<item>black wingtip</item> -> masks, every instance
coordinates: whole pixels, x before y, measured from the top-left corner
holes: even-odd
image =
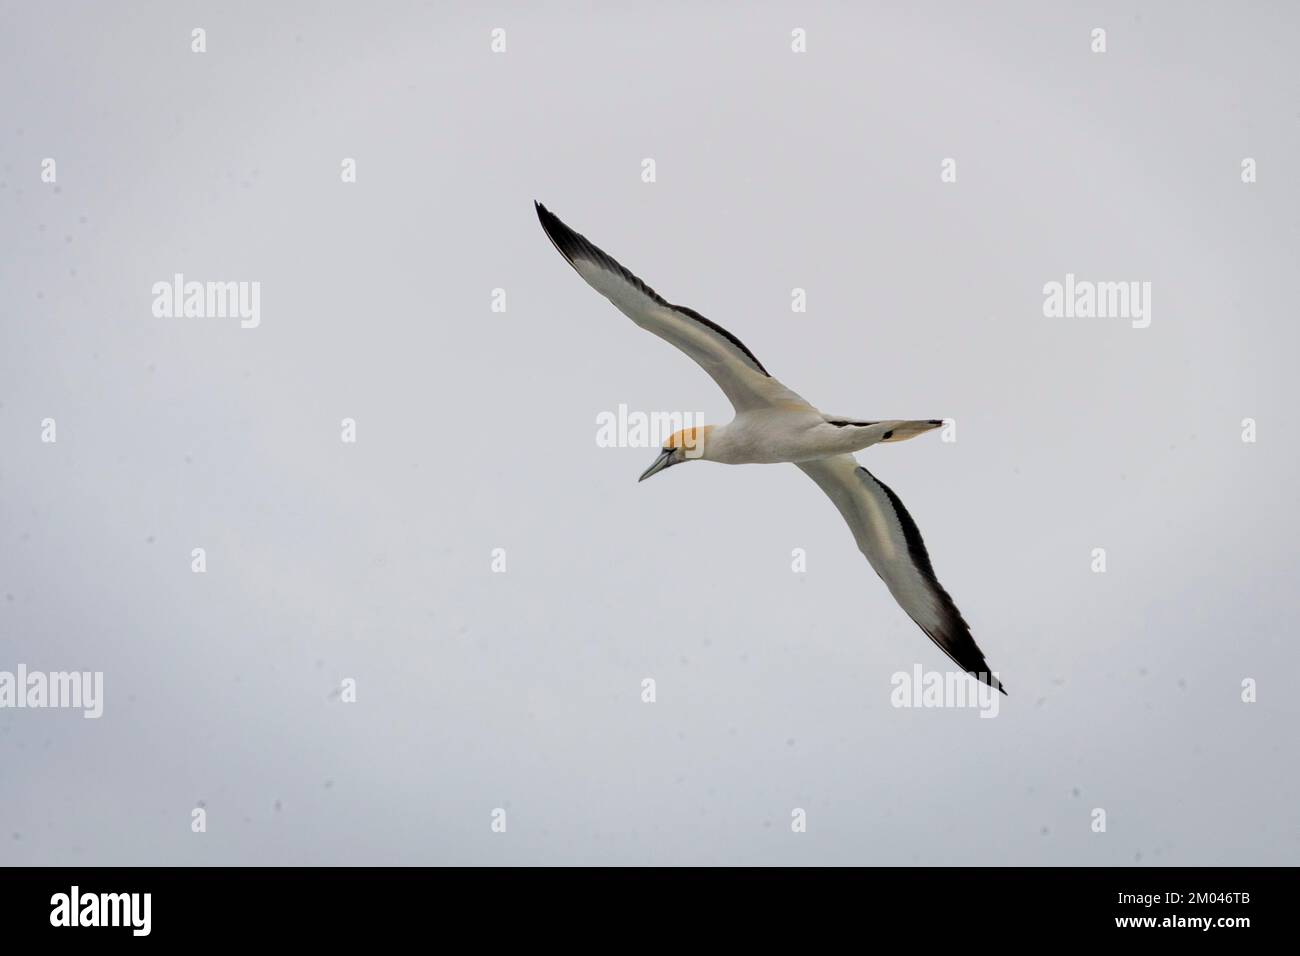
[[[549,235],[553,228],[552,223],[558,222],[558,219],[539,201],[534,200],[535,211],[542,226]]]
[[[535,200],[535,207],[541,226],[556,248],[571,264],[580,256],[588,258],[601,258],[601,254],[583,237],[571,229],[541,203]]]
[[[989,671],[972,671],[971,673],[980,681],[997,690],[1005,696],[1009,696],[1007,691],[999,679]]]
[[[671,309],[704,326],[728,341],[749,360],[757,371],[766,376],[770,375],[750,350],[734,335],[694,310],[669,303],[623,265],[568,226],[535,199],[535,207],[542,227],[557,250],[577,269],[579,260],[588,262],[617,275],[659,305]]]

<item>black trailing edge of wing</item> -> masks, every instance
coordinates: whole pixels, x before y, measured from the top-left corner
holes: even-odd
[[[542,227],[559,252],[573,265],[580,259],[588,260],[620,276],[658,304],[682,314],[703,325],[728,341],[743,353],[764,376],[771,377],[756,356],[733,334],[690,308],[669,303],[639,278],[583,236],[570,228],[539,202],[535,202],[535,208]]]
[[[858,465],[858,472],[884,492],[896,514],[902,529],[911,561],[941,599],[944,615],[943,634],[934,634],[926,630],[927,635],[963,669],[1006,696],[1008,692],[992,673],[982,652],[971,635],[969,626],[947,592],[937,579],[928,552],[916,523],[896,494],[864,467]]]

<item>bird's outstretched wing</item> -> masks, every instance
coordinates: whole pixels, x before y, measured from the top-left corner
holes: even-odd
[[[539,203],[534,203],[541,225],[555,246],[582,278],[637,324],[675,346],[694,360],[712,377],[738,411],[784,405],[808,406],[805,401],[770,375],[750,350],[733,334],[691,309],[669,303],[622,265],[568,226]]]
[[[897,496],[857,462],[852,455],[844,454],[796,464],[828,495],[850,527],[859,548],[899,604],[941,650],[961,668],[1006,694],[997,677],[993,675],[954,602],[937,580],[919,530]]]

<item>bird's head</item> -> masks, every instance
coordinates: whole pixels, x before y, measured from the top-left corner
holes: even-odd
[[[705,443],[713,426],[707,425],[682,429],[675,432],[666,440],[658,457],[637,481],[642,481],[669,467],[687,461],[704,457]]]

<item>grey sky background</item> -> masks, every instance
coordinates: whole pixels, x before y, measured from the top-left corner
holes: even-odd
[[[1296,296],[1300,14],[1292,3],[1002,4],[5,4],[0,47],[0,669],[103,670],[105,713],[0,710],[0,862],[18,864],[382,863],[1293,864],[1300,861],[1297,717]],[[615,409],[699,411],[726,421],[726,399],[691,361],[629,323],[567,268],[536,225],[537,198],[675,302],[688,304],[741,337],[775,375],[828,412],[875,418],[956,418],[956,444],[931,435],[859,455],[913,512],[939,573],[1010,692],[997,715],[890,707],[891,673],[948,666],[877,581],[830,502],[794,467],[694,465],[637,485],[655,450],[597,448],[595,416]],[[178,272],[191,279],[261,281],[261,322],[153,317],[151,285]],[[1152,283],[1152,321],[1043,318],[1041,289],[1066,276]],[[330,696],[344,677],[358,681],[355,705]],[[190,832],[190,810],[204,802],[209,832]],[[42,158],[57,159],[58,186],[39,181]],[[191,548],[207,548],[208,573],[190,573]],[[1089,52],[1091,28],[1108,30],[1108,53]],[[190,53],[191,28],[207,29],[207,54]],[[342,158],[357,158],[358,183],[340,183]],[[339,441],[341,418],[357,419],[357,444]],[[808,312],[790,312],[791,288],[807,288]],[[1090,572],[1092,548],[1107,548],[1108,573]],[[792,28],[808,30],[808,53],[790,52]],[[44,417],[57,419],[58,444],[39,441]],[[494,807],[508,809],[508,833],[490,832]],[[808,811],[808,833],[790,832],[792,808]],[[1090,832],[1091,808],[1106,808],[1107,833]],[[939,182],[944,157],[958,160],[958,182]],[[490,52],[492,28],[507,30],[508,53]],[[1241,442],[1242,418],[1258,419],[1258,442]],[[1258,183],[1240,182],[1245,156],[1258,160]],[[640,702],[642,678],[656,678],[658,702]],[[808,551],[807,574],[790,572],[794,547]],[[507,289],[508,312],[489,311],[494,287]],[[656,159],[658,182],[640,181],[642,158]],[[1239,700],[1246,677],[1258,680],[1258,703]]]

